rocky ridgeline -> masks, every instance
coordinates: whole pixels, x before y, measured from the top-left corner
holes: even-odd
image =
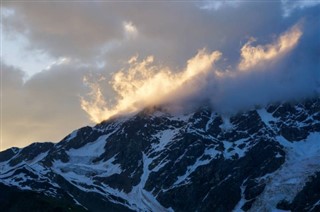
[[[0,207],[9,210],[29,209],[35,210],[44,206],[53,210],[94,211],[155,211],[271,211],[276,209],[296,211],[320,211],[320,99],[317,98],[299,103],[286,103],[241,113],[231,117],[224,117],[205,107],[195,112],[181,115],[172,115],[159,108],[147,109],[133,116],[116,118],[101,123],[93,127],[85,127],[73,132],[58,143],[35,143],[22,149],[12,148],[0,153]]]

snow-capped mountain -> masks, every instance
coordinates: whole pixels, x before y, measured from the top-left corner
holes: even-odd
[[[21,209],[50,208],[62,211],[195,211],[320,211],[320,99],[316,98],[299,103],[285,103],[240,113],[230,117],[222,116],[205,107],[191,113],[180,115],[172,115],[160,108],[150,108],[129,117],[116,118],[101,123],[93,127],[84,127],[73,132],[58,143],[35,143],[22,149],[12,148],[0,153],[0,208],[13,211]]]

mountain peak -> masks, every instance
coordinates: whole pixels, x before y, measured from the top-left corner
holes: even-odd
[[[150,107],[130,116],[114,118],[91,127],[87,126],[74,131],[57,144],[47,143],[36,143],[22,149],[11,148],[0,153],[0,184],[12,193],[19,191],[24,192],[43,193],[46,197],[56,199],[66,198],[65,204],[91,211],[107,210],[124,211],[208,211],[214,209],[224,211],[267,211],[279,209],[284,210],[319,210],[320,194],[314,191],[314,187],[320,183],[319,147],[320,135],[320,99],[316,98],[302,102],[277,104],[228,116],[218,114],[208,107],[204,107],[189,113],[173,114],[164,107]],[[314,196],[303,196],[312,191]],[[7,204],[6,200],[0,200],[0,203]]]

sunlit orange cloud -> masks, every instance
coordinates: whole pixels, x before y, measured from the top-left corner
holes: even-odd
[[[218,50],[208,54],[204,49],[198,52],[196,56],[187,61],[187,66],[183,71],[176,73],[168,68],[153,65],[154,63],[154,58],[150,56],[140,62],[139,62],[137,57],[133,57],[128,61],[129,67],[128,71],[121,70],[113,75],[111,82],[112,87],[117,94],[116,105],[109,105],[103,96],[100,86],[96,83],[89,82],[86,77],[84,81],[91,89],[89,96],[89,100],[81,97],[81,106],[89,115],[91,120],[97,123],[124,112],[135,112],[147,106],[160,103],[169,95],[184,84],[201,74],[207,73],[211,70],[214,63],[216,61],[220,58],[221,54]]]
[[[252,39],[241,48],[241,55],[242,59],[238,65],[238,69],[232,70],[224,70],[220,71],[213,67],[214,63],[219,60],[222,54],[218,51],[208,53],[205,49],[201,50],[192,58],[187,61],[186,68],[179,72],[169,69],[171,68],[154,65],[154,57],[150,56],[141,61],[136,56],[128,60],[128,70],[122,69],[114,74],[110,83],[117,95],[114,105],[105,99],[101,88],[98,83],[84,79],[85,84],[91,88],[91,92],[88,94],[88,98],[81,98],[81,108],[86,111],[92,121],[98,123],[118,114],[135,112],[152,105],[158,105],[162,103],[173,101],[178,97],[189,95],[194,95],[201,84],[207,83],[205,79],[208,76],[222,82],[231,81],[244,74],[250,74],[249,70],[259,70],[254,68],[261,65],[268,61],[276,60],[290,51],[297,43],[302,34],[298,24],[290,29],[279,37],[274,43],[265,45],[251,46]],[[219,90],[224,89],[221,84]]]
[[[256,39],[252,38],[241,48],[241,60],[238,66],[239,70],[243,71],[247,71],[268,61],[274,60],[282,56],[292,49],[298,42],[302,34],[302,32],[299,25],[295,25],[290,29],[280,36],[274,43],[265,45],[259,45],[255,47],[251,45]]]

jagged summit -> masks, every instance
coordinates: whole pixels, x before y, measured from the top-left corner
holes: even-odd
[[[299,211],[320,211],[320,192],[316,189],[320,183],[320,98],[315,98],[303,102],[274,104],[267,107],[240,113],[229,117],[221,116],[207,107],[185,114],[171,114],[161,107],[150,107],[132,116],[114,118],[91,127],[85,127],[74,131],[57,144],[49,143],[35,143],[22,149],[12,148],[0,153],[0,187],[0,197],[6,192],[13,195],[30,192],[34,197],[35,205],[44,201],[53,207],[57,205],[62,208],[73,207],[77,210],[102,211],[107,209],[113,211],[210,211],[269,211],[277,209]],[[18,204],[30,207],[35,206],[0,198],[0,204],[10,209]]]

